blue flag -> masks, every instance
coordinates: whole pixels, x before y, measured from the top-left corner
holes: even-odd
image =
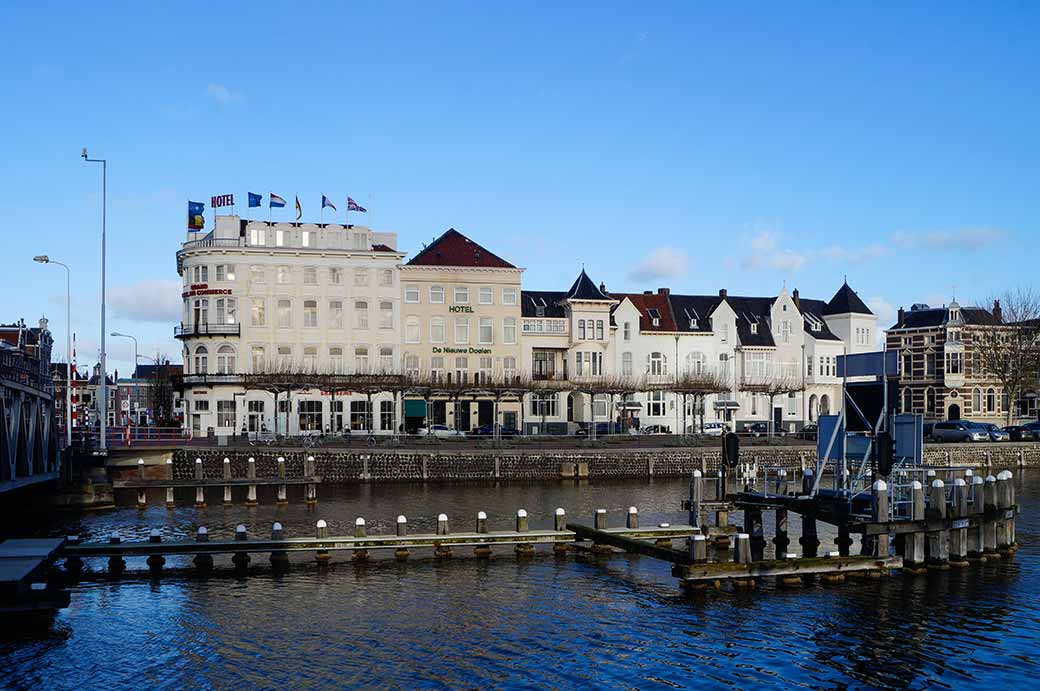
[[[247,193],[248,197],[248,207],[261,207],[262,195],[249,192]]]
[[[188,201],[188,229],[194,231],[203,229],[204,225],[204,215],[205,203]]]

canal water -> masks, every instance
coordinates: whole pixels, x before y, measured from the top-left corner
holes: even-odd
[[[1015,479],[1023,513],[1016,532],[1021,548],[1013,560],[928,577],[900,577],[783,592],[768,585],[750,593],[713,592],[693,600],[681,597],[667,563],[621,555],[602,560],[556,559],[548,552],[519,563],[505,547],[490,562],[470,558],[458,547],[455,559],[442,563],[418,554],[406,565],[383,558],[356,568],[339,552],[331,569],[317,569],[311,555],[300,555],[288,575],[271,575],[264,556],[255,555],[251,575],[238,579],[226,571],[204,581],[193,577],[186,561],[168,560],[173,571],[154,583],[144,573],[109,582],[100,563],[72,592],[72,605],[58,615],[49,634],[22,635],[7,629],[0,638],[0,687],[10,689],[584,689],[1035,688],[1040,674],[1040,472]],[[453,527],[469,528],[478,510],[487,511],[493,529],[508,529],[516,508],[528,509],[533,527],[549,526],[556,506],[588,522],[596,508],[608,508],[612,525],[621,525],[628,505],[638,506],[642,524],[685,521],[678,502],[687,494],[685,481],[633,483],[457,485],[405,485],[323,488],[318,507],[309,511],[298,495],[288,507],[275,507],[273,495],[261,495],[261,507],[190,509],[190,496],[178,497],[186,506],[167,513],[158,494],[144,513],[130,505],[108,512],[64,516],[26,534],[77,532],[92,540],[117,532],[126,539],[143,538],[156,527],[168,538],[193,535],[197,525],[206,525],[214,537],[231,535],[238,522],[264,535],[277,519],[290,535],[310,535],[317,518],[328,520],[332,534],[351,534],[356,516],[367,520],[370,533],[392,531],[397,514],[405,513],[414,532],[433,528],[438,513],[449,513]],[[127,567],[144,571],[144,564],[130,560]],[[834,534],[823,533],[825,550]]]

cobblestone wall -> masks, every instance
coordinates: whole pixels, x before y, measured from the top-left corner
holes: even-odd
[[[486,480],[545,480],[587,475],[589,479],[608,478],[686,477],[696,468],[713,475],[722,461],[719,448],[669,449],[533,451],[495,450],[436,452],[415,451],[341,452],[315,451],[316,473],[327,482],[475,481]],[[257,478],[277,478],[277,457],[285,457],[287,477],[302,477],[305,451],[246,452],[228,449],[182,450],[174,452],[174,478],[185,480],[195,477],[195,458],[201,458],[204,479],[223,478],[223,458],[230,458],[233,477],[246,477],[247,457],[256,458]],[[1008,468],[1040,466],[1040,444],[1031,443],[928,445],[925,450],[925,464],[981,467]],[[792,471],[816,462],[815,447],[778,446],[749,448],[742,451],[742,461],[758,463],[759,468],[782,467]]]

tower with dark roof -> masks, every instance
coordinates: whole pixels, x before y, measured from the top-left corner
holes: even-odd
[[[878,335],[877,318],[846,280],[830,300],[822,308],[822,317],[830,331],[848,344],[849,353],[872,352],[878,349]]]

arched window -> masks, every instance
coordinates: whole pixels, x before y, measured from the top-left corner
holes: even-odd
[[[224,344],[219,347],[217,353],[217,374],[234,374],[235,370],[235,350],[230,344]]]
[[[686,357],[686,373],[692,375],[700,375],[705,373],[706,369],[706,358],[704,353],[697,351],[689,353]]]
[[[195,351],[194,370],[195,374],[208,374],[208,351],[205,346],[199,345]]]
[[[925,391],[925,407],[924,414],[926,418],[934,416],[935,406],[935,391],[929,386]]]
[[[986,393],[986,411],[989,413],[993,413],[997,412],[996,393],[994,388],[989,388]]]
[[[902,413],[912,413],[912,390],[909,388],[904,388],[902,394]]]
[[[819,405],[817,396],[814,394],[809,397],[809,421],[816,421],[818,414],[818,407]]]
[[[430,319],[430,343],[445,343],[445,321],[444,317],[437,316]],[[413,324],[412,317],[409,317],[408,322],[413,325],[417,325],[417,322]]]
[[[977,387],[973,390],[972,403],[972,409],[975,414],[981,413],[983,409],[982,390]]]
[[[355,374],[368,373],[369,371],[369,352],[367,346],[355,346]]]
[[[652,352],[648,357],[647,373],[651,375],[667,375],[667,357],[659,352]]]
[[[419,318],[415,316],[409,316],[406,321],[405,326],[405,342],[411,344],[415,344],[420,342],[420,327]]]
[[[622,355],[622,375],[627,376],[631,376],[633,373],[633,356],[631,352],[624,352]]]
[[[819,415],[830,415],[830,400],[828,394],[821,395]]]

